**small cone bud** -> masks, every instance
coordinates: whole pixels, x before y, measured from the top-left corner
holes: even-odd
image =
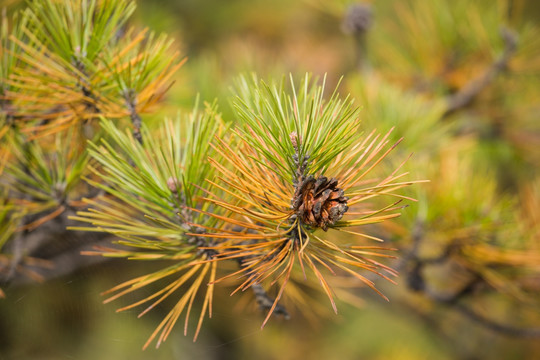
[[[296,131],[293,131],[289,136],[292,144],[295,150],[299,149],[298,148],[298,135]]]
[[[169,190],[173,193],[177,193],[181,186],[181,184],[179,180],[175,177],[171,177],[167,179],[167,186]]]

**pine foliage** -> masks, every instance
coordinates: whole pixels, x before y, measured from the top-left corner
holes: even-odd
[[[105,302],[122,303],[117,311],[140,309],[139,317],[161,306],[166,312],[142,348],[161,344],[170,337],[177,323],[196,341],[206,317],[212,317],[214,298],[224,288],[236,302],[252,301],[264,312],[263,328],[273,317],[302,312],[312,320],[337,309],[341,301],[359,305],[363,288],[387,300],[395,295],[426,317],[439,305],[454,310],[489,329],[513,336],[539,336],[535,316],[504,318],[504,311],[482,313],[482,305],[491,301],[519,313],[538,308],[540,189],[536,164],[538,159],[537,80],[540,48],[537,26],[523,21],[522,2],[413,1],[364,3],[308,1],[315,8],[341,22],[343,32],[352,36],[357,58],[354,68],[331,90],[330,79],[310,75],[260,79],[256,74],[236,77],[231,109],[218,109],[217,102],[195,101],[194,108],[162,121],[149,117],[165,99],[183,62],[171,37],[130,25],[136,4],[130,0],[28,0],[26,8],[10,17],[3,11],[0,34],[0,299],[8,295],[5,289],[23,280],[43,281],[63,273],[53,248],[67,249],[84,266],[86,259],[101,257],[117,262],[141,264],[139,274],[104,292]],[[218,85],[203,60],[196,64],[208,91]],[[418,296],[406,296],[383,284],[394,283],[401,272],[403,288]],[[373,14],[395,15],[374,23]]]

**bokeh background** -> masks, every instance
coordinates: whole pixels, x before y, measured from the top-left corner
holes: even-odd
[[[342,0],[140,0],[131,24],[170,34],[188,62],[179,70],[165,103],[146,121],[175,115],[178,110],[191,109],[197,94],[207,102],[217,98],[223,118],[233,118],[229,90],[238,74],[253,72],[264,78],[309,72],[321,77],[326,74],[329,90],[341,80],[340,93],[350,93],[361,107],[366,130],[396,128],[395,137],[406,137],[394,160],[399,163],[414,152],[408,166],[414,178],[432,180],[410,191],[420,202],[410,205],[394,223],[373,229],[400,249],[402,275],[395,286],[381,282],[379,286],[390,299],[389,304],[363,288],[357,291],[363,302],[359,308],[340,301],[338,315],[318,315],[316,321],[297,311],[290,320],[272,319],[263,331],[259,329],[263,316],[249,298],[229,297],[226,288],[216,295],[214,317],[206,321],[197,343],[183,336],[181,323],[161,348],[141,351],[142,344],[168,310],[166,303],[138,320],[135,312],[115,313],[115,304],[103,305],[100,293],[129,278],[145,272],[144,265],[119,260],[93,265],[42,283],[10,286],[0,304],[0,359],[456,359],[540,359],[540,337],[518,336],[510,331],[498,331],[458,309],[464,304],[497,323],[523,329],[540,328],[540,28],[540,3],[533,0],[453,0],[386,0],[358,3]],[[480,276],[480,284],[454,302],[440,299],[437,294],[457,294],[472,276]],[[415,287],[416,264],[422,263],[422,281],[430,284],[430,291]],[[25,5],[19,1],[3,1],[10,12]]]

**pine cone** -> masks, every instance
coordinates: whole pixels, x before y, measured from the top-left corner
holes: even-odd
[[[326,232],[329,225],[332,225],[339,221],[348,209],[347,203],[348,198],[344,196],[343,190],[337,187],[338,181],[334,178],[328,179],[321,175],[317,180],[311,175],[301,181],[297,188],[293,201],[293,209],[298,217],[305,224],[312,227],[322,228]]]

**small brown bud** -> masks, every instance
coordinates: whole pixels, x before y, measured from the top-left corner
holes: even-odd
[[[298,148],[298,135],[296,131],[293,131],[289,136],[292,144],[295,150],[299,149]]]
[[[167,179],[167,186],[172,193],[176,194],[181,187],[181,182],[175,177],[171,177]]]

